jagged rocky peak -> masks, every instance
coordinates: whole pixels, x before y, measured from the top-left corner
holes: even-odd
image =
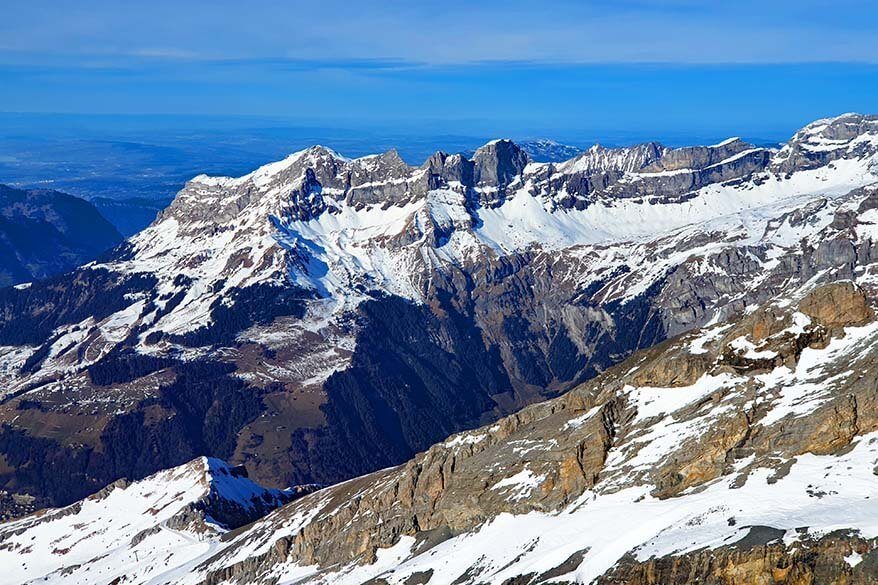
[[[562,172],[591,174],[611,171],[616,172],[637,172],[662,157],[667,149],[657,142],[648,142],[628,147],[607,148],[599,144],[595,144],[585,152],[573,158],[558,167]]]
[[[819,121],[802,128],[779,153],[733,138],[714,145],[668,148],[654,141],[628,147],[608,148],[598,145],[564,162],[527,165],[531,161],[525,149],[509,139],[493,140],[476,151],[471,158],[438,152],[419,167],[408,166],[396,150],[350,160],[323,146],[313,146],[238,178],[199,176],[190,181],[162,217],[179,215],[189,221],[225,223],[237,218],[241,211],[255,201],[266,207],[266,213],[289,213],[290,218],[304,222],[344,203],[357,210],[376,205],[402,205],[424,197],[431,189],[454,188],[486,208],[502,205],[512,191],[531,181],[535,194],[542,194],[562,206],[582,209],[600,198],[647,198],[660,201],[678,200],[707,185],[743,179],[768,169],[780,174],[821,167],[839,159],[854,159],[873,155],[878,147],[877,117],[852,114]]]
[[[522,174],[529,161],[527,153],[513,141],[506,139],[498,139],[490,142],[476,150],[472,158],[474,165],[473,173],[474,187],[479,192],[481,201],[489,206],[502,203],[507,187],[516,181]]]
[[[840,159],[860,159],[872,156],[878,153],[878,115],[867,115],[851,113],[832,118],[818,120],[806,126],[796,133],[792,138],[777,154],[772,163],[772,170],[778,173],[790,173],[796,171],[818,168]]]
[[[395,148],[379,154],[365,156],[352,160],[352,182],[356,183],[391,177],[398,178],[407,176],[413,170],[403,159]]]
[[[867,115],[855,113],[847,113],[836,117],[818,120],[807,125],[794,136],[793,142],[809,142],[813,144],[829,141],[840,143],[846,142],[866,134],[873,135],[878,133],[878,115]]]
[[[766,149],[757,148],[736,137],[711,146],[695,146],[672,149],[664,149],[660,156],[642,169],[643,172],[653,172],[703,169],[712,165],[716,165],[743,153],[756,152],[767,153]]]
[[[356,209],[375,204],[400,204],[409,201],[412,197],[423,196],[427,191],[426,179],[403,160],[395,148],[384,153],[354,159],[349,166],[346,191],[347,202],[353,205]]]
[[[718,144],[707,146],[691,146],[672,149],[655,142],[649,142],[626,147],[607,148],[597,144],[584,153],[558,166],[560,172],[590,174],[613,172],[618,173],[657,173],[665,171],[687,171],[694,172],[715,165],[739,155],[759,152],[763,159],[768,151],[749,144],[738,138],[731,138]]]
[[[315,178],[325,187],[332,187],[343,188],[346,179],[345,172],[351,161],[330,148],[320,145],[316,145],[294,154],[281,161],[263,166],[252,173],[252,181],[254,185],[264,191],[282,185],[286,185],[301,179],[307,169],[313,170]]]
[[[291,207],[296,215],[307,208],[305,204],[312,194],[319,193],[325,188],[334,188],[341,192],[347,187],[348,179],[343,172],[350,161],[329,148],[317,145],[292,154],[282,160],[267,164],[241,177],[213,176],[199,175],[190,180],[177,195],[169,207],[159,214],[154,225],[172,217],[185,226],[193,224],[205,224],[220,225],[240,222],[242,211],[252,204],[263,205],[265,213],[279,213],[282,207]],[[313,207],[319,208],[323,205],[317,197]]]
[[[442,151],[438,151],[429,157],[421,167],[427,174],[430,189],[438,189],[451,187],[464,188],[473,184],[474,162],[460,154],[449,154]]]
[[[855,361],[874,357],[876,324],[852,285],[801,301],[791,292],[808,283],[854,280],[868,292],[877,282],[876,176],[860,158],[790,175],[747,174],[748,150],[733,142],[705,148],[721,160],[702,169],[644,172],[642,162],[664,151],[643,145],[636,170],[565,173],[555,164],[528,164],[499,207],[479,208],[471,158],[439,153],[407,174],[394,153],[348,161],[324,149],[310,149],[238,179],[198,178],[179,196],[174,214],[133,238],[124,255],[53,281],[3,291],[0,435],[3,489],[64,505],[121,477],[138,478],[202,452],[246,462],[253,477],[276,486],[318,481],[332,483],[399,463],[428,449],[414,464],[343,484],[275,516],[292,523],[253,531],[238,555],[210,561],[211,584],[266,563],[263,568],[295,567],[336,554],[342,562],[409,554],[410,539],[477,531],[489,521],[514,522],[476,535],[485,546],[500,533],[523,537],[498,551],[451,540],[436,552],[455,566],[437,567],[432,583],[452,583],[485,555],[505,571],[482,579],[483,564],[469,572],[472,580],[501,584],[533,559],[543,563],[538,574],[600,555],[602,543],[639,544],[622,538],[631,527],[610,523],[586,534],[581,528],[614,516],[614,493],[640,517],[659,518],[678,497],[698,496],[674,530],[705,524],[731,538],[749,524],[765,524],[762,508],[743,519],[740,501],[712,517],[708,512],[729,497],[763,501],[772,457],[788,463],[807,441],[823,457],[857,433],[871,432],[875,364]],[[579,391],[429,449],[448,435],[569,390],[637,351],[683,332],[731,317],[736,319],[655,349]],[[548,550],[551,532],[596,538],[567,550]],[[865,436],[846,461],[873,480]],[[601,490],[599,504],[582,506],[583,516],[554,513],[593,496]],[[364,203],[379,189],[401,204]],[[792,466],[797,498],[817,476],[801,484],[798,463]],[[784,295],[788,305],[755,310],[773,295]],[[727,487],[756,462],[742,491]],[[421,568],[411,565],[388,581],[402,583]],[[559,518],[572,519],[559,530],[533,531]],[[838,508],[859,511],[856,495],[847,494]],[[582,206],[552,205],[567,195],[581,197]],[[341,512],[318,520],[308,515],[330,508]],[[836,460],[804,460],[819,468]],[[833,306],[855,316],[832,315]]]

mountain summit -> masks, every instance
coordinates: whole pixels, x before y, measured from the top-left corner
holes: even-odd
[[[847,115],[807,125],[777,152],[733,139],[715,145],[670,149],[654,143],[618,149],[596,147],[562,163],[535,163],[512,141],[493,141],[470,157],[437,153],[419,167],[408,166],[395,151],[350,160],[325,147],[311,147],[238,178],[195,176],[151,226],[102,259],[66,275],[0,291],[0,444],[2,489],[53,506],[67,505],[122,477],[135,480],[206,454],[246,466],[253,480],[275,488],[306,483],[332,483],[400,463],[455,432],[493,421],[532,403],[556,396],[598,375],[635,352],[689,330],[732,317],[796,287],[846,279],[865,287],[872,281],[873,186],[878,180],[878,117]]]

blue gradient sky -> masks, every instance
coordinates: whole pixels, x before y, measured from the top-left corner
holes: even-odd
[[[665,133],[675,131],[781,137],[814,118],[850,111],[878,112],[878,9],[873,2],[845,1],[708,2],[683,0],[574,2],[557,0],[541,1],[343,2],[335,0],[316,2],[166,2],[0,0],[0,112],[30,112],[266,116],[304,125],[368,126],[486,134],[553,134],[608,130]]]

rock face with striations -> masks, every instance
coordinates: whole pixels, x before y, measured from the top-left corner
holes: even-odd
[[[797,170],[819,168],[840,159],[869,158],[878,144],[873,136],[878,129],[878,116],[864,116],[856,114],[847,114],[836,118],[816,121],[799,131],[781,150],[772,163],[773,170],[783,173],[795,172]]]
[[[474,187],[480,194],[480,202],[490,207],[501,204],[506,193],[506,188],[521,176],[528,162],[527,154],[520,147],[510,140],[497,140],[477,149],[473,157],[473,175]]]
[[[374,582],[403,583],[419,575],[425,583],[540,583],[544,582],[653,583],[754,583],[873,582],[878,553],[872,518],[878,517],[878,506],[870,502],[873,466],[878,462],[878,368],[874,350],[878,335],[870,299],[861,288],[845,283],[797,293],[799,300],[779,299],[736,320],[685,335],[641,353],[555,400],[531,406],[490,426],[451,437],[406,464],[314,493],[257,524],[217,556],[204,560],[191,582],[271,582],[285,574],[298,574],[314,581],[348,582],[356,566]],[[667,364],[676,364],[677,376],[666,375]]]

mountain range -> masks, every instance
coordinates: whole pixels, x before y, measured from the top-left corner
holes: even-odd
[[[240,177],[195,176],[151,225],[99,260],[67,274],[0,291],[0,484],[10,494],[52,506],[71,506],[124,477],[133,484],[85,501],[97,514],[58,531],[104,533],[115,520],[109,498],[134,498],[142,509],[178,475],[207,477],[230,466],[201,456],[218,457],[245,468],[250,492],[309,484],[336,484],[285,504],[253,524],[210,522],[210,531],[161,519],[146,540],[123,530],[110,556],[59,545],[47,555],[26,544],[46,528],[32,516],[0,525],[0,554],[15,555],[16,579],[158,582],[538,583],[567,581],[613,583],[874,583],[876,525],[868,501],[875,458],[874,316],[878,193],[878,117],[852,114],[810,123],[777,150],[730,139],[714,145],[671,149],[655,143],[612,149],[597,146],[561,162],[535,162],[511,140],[492,141],[468,156],[437,153],[415,168],[394,151],[350,160],[324,147],[311,147]],[[143,572],[140,553],[167,560],[167,570]],[[178,555],[168,529],[193,545]]]

